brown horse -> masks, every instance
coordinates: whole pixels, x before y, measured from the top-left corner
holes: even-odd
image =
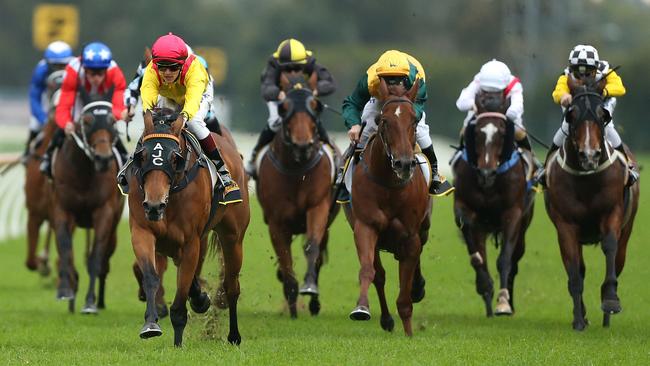
[[[514,124],[506,118],[505,113],[509,106],[509,100],[505,99],[501,93],[487,93],[477,95],[475,103],[477,107],[476,119],[471,122],[465,130],[465,139],[466,147],[462,152],[462,157],[457,158],[452,167],[455,187],[454,204],[455,222],[462,232],[467,248],[471,264],[476,273],[476,291],[484,299],[487,317],[492,316],[493,282],[487,267],[486,237],[491,233],[501,248],[497,261],[500,283],[496,309],[496,315],[512,315],[514,311],[513,291],[515,277],[518,271],[518,263],[525,251],[525,233],[533,217],[534,192],[527,183],[524,160],[514,146]]]
[[[639,182],[629,188],[625,187],[628,172],[626,159],[605,140],[606,113],[603,107],[603,82],[596,86],[574,80],[570,76],[569,85],[574,100],[566,112],[565,117],[569,125],[568,135],[562,147],[547,159],[547,189],[545,193],[546,209],[557,230],[561,254],[568,277],[568,288],[573,301],[573,329],[582,330],[587,326],[586,311],[582,296],[586,269],[582,254],[582,245],[600,242],[606,265],[605,278],[601,288],[601,308],[604,313],[603,326],[609,326],[610,314],[616,314],[622,310],[617,293],[618,278],[624,267],[627,246],[638,206],[639,194]],[[626,150],[629,158],[634,159],[630,151]]]
[[[191,308],[198,313],[205,313],[210,305],[210,300],[206,293],[201,291],[197,269],[202,264],[206,250],[206,234],[213,229],[218,236],[224,258],[226,276],[223,285],[227,295],[230,319],[229,342],[235,344],[241,343],[237,320],[237,302],[240,291],[238,278],[242,263],[242,242],[251,217],[247,191],[242,189],[243,202],[223,206],[216,203],[215,194],[222,194],[221,189],[213,193],[210,175],[204,155],[199,156],[200,146],[183,133],[182,123],[173,123],[179,115],[168,110],[154,113],[147,111],[144,117],[145,128],[142,139],[142,147],[134,153],[134,172],[129,179],[129,197],[131,240],[138,264],[143,275],[143,286],[147,302],[144,325],[139,333],[141,338],[160,336],[162,331],[158,324],[158,311],[156,305],[156,297],[161,269],[156,260],[156,252],[171,257],[178,268],[176,296],[170,310],[170,316],[174,331],[174,344],[181,347],[183,332],[188,318],[186,304],[189,295]],[[242,160],[230,135],[222,136],[213,134],[226,165],[240,187],[247,186]]]
[[[378,100],[382,110],[378,118],[378,128],[375,137],[369,140],[360,161],[354,168],[353,174],[351,207],[346,207],[346,215],[353,230],[358,255],[361,266],[359,274],[360,292],[356,308],[349,314],[352,320],[370,320],[368,293],[370,282],[374,283],[378,294],[381,310],[380,326],[387,331],[392,331],[394,322],[387,306],[384,290],[385,272],[380,260],[379,250],[385,250],[394,254],[399,263],[399,292],[397,307],[406,335],[412,336],[411,316],[413,308],[412,303],[420,301],[424,295],[424,282],[420,269],[420,254],[428,236],[431,202],[423,173],[418,166],[414,151],[415,143],[416,114],[413,105],[420,84],[416,81],[410,90],[389,91],[386,82],[381,78]]]
[[[53,163],[53,188],[54,192],[53,211],[53,227],[55,231],[59,258],[59,281],[57,295],[59,299],[70,300],[70,311],[74,310],[74,301],[78,284],[78,275],[74,265],[72,245],[72,234],[75,226],[94,229],[94,238],[92,248],[87,259],[87,267],[90,278],[86,301],[81,313],[96,314],[98,308],[104,308],[105,281],[109,270],[109,260],[116,247],[116,229],[123,209],[124,201],[116,186],[117,163],[112,150],[116,136],[111,102],[99,101],[90,102],[90,97],[82,87],[81,94],[84,105],[75,133],[65,140]],[[99,278],[97,302],[95,295],[95,282]],[[112,92],[106,98],[110,100]]]
[[[302,73],[287,74],[282,72],[281,85],[287,96],[278,108],[282,119],[282,127],[271,143],[268,151],[261,159],[256,188],[259,201],[262,207],[265,221],[268,225],[272,244],[279,261],[278,278],[283,282],[284,294],[289,306],[291,318],[297,317],[296,303],[298,293],[311,296],[309,307],[311,315],[319,314],[320,309],[318,283],[320,270],[323,263],[323,255],[326,251],[328,239],[328,229],[338,210],[338,206],[330,211],[333,191],[332,186],[333,173],[336,168],[325,152],[330,146],[322,146],[318,133],[319,116],[323,106],[312,94],[312,90],[316,90],[317,74],[313,73],[307,82]],[[302,287],[298,290],[298,284],[293,268],[291,249],[292,236],[303,233],[307,234],[304,252],[307,262],[307,269]]]

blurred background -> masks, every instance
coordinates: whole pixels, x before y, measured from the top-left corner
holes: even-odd
[[[318,62],[330,69],[339,84],[338,92],[324,99],[326,103],[338,109],[366,69],[386,49],[398,49],[410,53],[421,61],[426,70],[429,99],[426,110],[431,133],[456,139],[464,114],[456,110],[455,100],[483,63],[494,57],[505,62],[523,82],[525,93],[525,123],[532,133],[549,143],[560,121],[560,108],[552,102],[550,94],[573,46],[580,43],[592,44],[599,50],[600,56],[614,66],[621,65],[619,72],[627,89],[627,95],[619,100],[614,120],[624,140],[636,150],[650,150],[650,129],[646,128],[650,95],[647,89],[650,84],[650,0],[400,0],[334,0],[205,0],[75,1],[42,3],[30,0],[3,0],[0,4],[0,44],[2,48],[0,83],[0,125],[20,125],[25,128],[18,145],[26,138],[29,113],[27,95],[32,70],[41,57],[44,46],[50,41],[61,38],[72,43],[76,52],[86,43],[96,40],[106,42],[130,82],[146,45],[150,46],[157,37],[170,31],[181,36],[198,52],[204,51],[211,62],[210,70],[217,80],[216,91],[230,126],[237,131],[255,134],[266,124],[266,108],[259,93],[259,77],[267,59],[283,39],[291,37],[301,40],[314,54]],[[329,130],[343,131],[343,121],[336,115],[325,111],[323,118]]]

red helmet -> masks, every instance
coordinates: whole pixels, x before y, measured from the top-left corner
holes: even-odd
[[[186,44],[180,37],[173,35],[171,32],[166,35],[159,37],[154,43],[152,47],[152,52],[153,62],[157,64],[184,64],[188,56],[188,52]]]

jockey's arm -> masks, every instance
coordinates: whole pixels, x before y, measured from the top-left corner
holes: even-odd
[[[59,102],[56,108],[55,115],[55,120],[58,127],[64,129],[67,123],[72,122],[72,110],[75,103],[78,80],[77,71],[69,65],[66,66],[65,76],[61,88],[61,92]]]
[[[47,87],[46,83],[47,65],[45,62],[39,62],[35,68],[32,75],[29,92],[31,115],[42,125],[47,121],[47,114],[42,104],[42,96]]]
[[[123,73],[120,68],[116,66],[109,69],[107,73],[107,77],[109,81],[109,86],[112,82],[113,87],[114,87],[112,99],[112,111],[115,119],[118,120],[122,119],[122,114],[125,109],[124,98],[124,94],[126,87],[126,81]]]
[[[315,71],[317,74],[317,90],[319,96],[326,96],[331,94],[337,89],[337,84],[332,75],[326,68],[320,65],[316,64],[315,67]]]
[[[466,112],[470,110],[474,109],[475,101],[475,97],[479,90],[479,86],[476,75],[473,80],[462,90],[456,102],[457,109],[462,112]]]
[[[272,59],[270,59],[262,73],[261,78],[261,82],[260,91],[262,96],[265,101],[277,101],[280,90],[278,83],[279,78],[280,74]]]
[[[156,105],[159,94],[160,83],[156,74],[156,71],[150,66],[153,64],[149,64],[145,70],[145,72],[142,78],[142,84],[140,90],[140,94],[142,102],[142,108],[143,112],[153,109]]]
[[[563,74],[558,78],[554,91],[552,92],[552,96],[553,100],[556,104],[560,104],[560,103],[562,96],[570,92],[567,81],[568,77],[564,74]]]
[[[355,125],[361,125],[361,112],[366,104],[370,99],[371,96],[368,87],[367,77],[365,74],[359,81],[352,94],[344,99],[342,107],[342,113],[345,125],[348,129]]]
[[[515,122],[521,119],[524,112],[524,107],[523,88],[521,83],[517,82],[509,92],[510,102],[510,106],[506,112],[506,116]]]
[[[208,79],[209,77],[206,70],[202,66],[198,60],[194,60],[190,66],[185,76],[185,84],[186,88],[185,95],[185,99],[181,113],[185,114],[188,120],[192,119],[199,109],[202,98],[208,84]]]
[[[608,97],[619,97],[625,95],[626,90],[619,75],[613,70],[607,77],[606,81],[606,85],[603,91],[603,96]]]
[[[426,83],[424,79],[416,79],[416,82],[420,83],[419,87],[418,92],[415,99],[414,104],[416,115],[416,122],[421,120],[424,109],[424,105],[428,97],[426,87]]]

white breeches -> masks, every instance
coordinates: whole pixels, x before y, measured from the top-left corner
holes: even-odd
[[[186,126],[189,131],[197,137],[197,139],[202,140],[209,136],[210,132],[205,123],[204,120],[210,108],[211,99],[209,100],[204,96],[201,101],[199,109],[192,119],[186,122]],[[172,109],[176,111],[181,111],[182,107],[172,100],[159,95],[157,105],[159,107]]]
[[[380,111],[379,108],[379,104],[373,96],[366,104],[362,112],[361,119],[365,124],[361,137],[360,136],[359,148],[363,148],[371,134],[375,133],[377,129],[376,118]],[[433,143],[429,134],[429,127],[426,123],[426,115],[423,111],[421,118],[416,127],[416,141],[421,149],[429,148]]]
[[[269,114],[267,121],[269,127],[274,133],[280,130],[282,120],[279,115],[278,108],[278,102],[274,101],[268,101],[267,106]]]
[[[613,120],[606,125],[605,130],[605,137],[613,147],[618,147],[622,142],[620,136],[614,126]],[[553,138],[553,143],[557,146],[562,146],[566,137],[569,132],[569,126],[567,122],[563,121],[561,126],[556,132]]]

